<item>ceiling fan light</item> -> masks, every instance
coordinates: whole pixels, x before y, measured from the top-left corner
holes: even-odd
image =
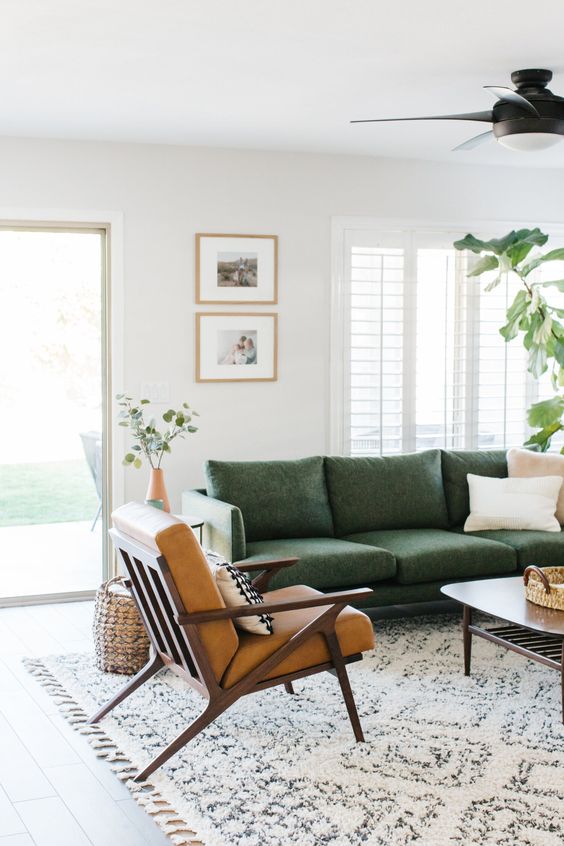
[[[502,146],[515,151],[524,152],[529,152],[542,150],[556,145],[562,140],[562,136],[554,133],[538,132],[530,132],[502,136],[497,139]]]

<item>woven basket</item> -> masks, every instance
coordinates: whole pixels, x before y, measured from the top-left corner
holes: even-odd
[[[549,567],[541,568],[531,564],[525,570],[523,575],[525,587],[525,593],[527,600],[539,605],[558,610],[564,611],[564,567]]]
[[[148,661],[150,643],[133,598],[125,585],[125,577],[118,576],[102,584],[96,593],[93,628],[96,666],[102,671],[129,675],[134,674]]]

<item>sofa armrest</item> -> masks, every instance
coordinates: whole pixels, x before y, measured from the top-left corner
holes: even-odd
[[[223,556],[230,562],[246,558],[246,547],[245,532],[242,514],[239,508],[217,499],[207,496],[204,490],[190,490],[182,493],[182,515],[194,515],[204,520],[203,533],[203,546],[214,551]]]

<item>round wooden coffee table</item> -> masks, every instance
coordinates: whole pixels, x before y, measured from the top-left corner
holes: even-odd
[[[463,625],[464,669],[465,675],[470,675],[472,634],[487,639],[521,655],[560,671],[562,696],[562,720],[564,724],[564,612],[536,605],[526,600],[522,576],[513,578],[487,579],[445,585],[441,589],[441,593],[463,604]],[[507,625],[497,625],[485,628],[472,623],[472,610],[506,621]]]

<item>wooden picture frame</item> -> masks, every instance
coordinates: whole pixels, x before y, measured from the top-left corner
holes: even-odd
[[[272,305],[278,303],[278,235],[254,235],[211,233],[197,233],[195,237],[195,256],[196,304],[207,304]]]
[[[197,312],[195,337],[196,345],[196,382],[254,382],[277,381],[278,375],[277,359],[278,355],[278,315],[274,313]]]

